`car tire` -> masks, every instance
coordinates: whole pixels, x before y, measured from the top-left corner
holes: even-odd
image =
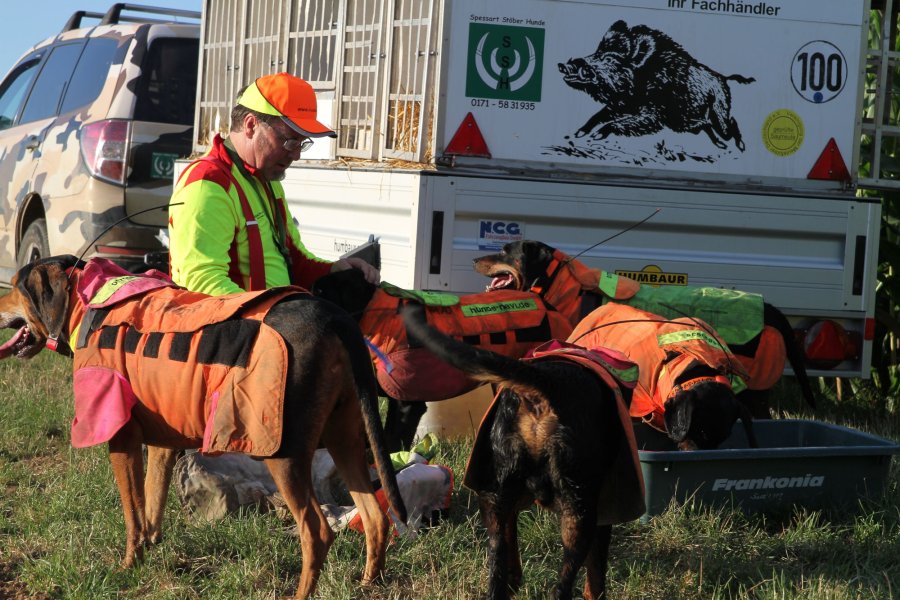
[[[50,254],[46,223],[44,219],[37,219],[28,226],[22,238],[17,256],[17,268],[20,269],[27,264],[39,259],[48,257]]]

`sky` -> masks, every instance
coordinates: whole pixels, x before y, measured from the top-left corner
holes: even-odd
[[[0,21],[0,71],[0,76],[5,75],[23,53],[36,43],[59,33],[66,22],[75,11],[80,10],[104,13],[114,4],[114,0],[5,0]],[[201,11],[201,0],[134,0],[132,4]],[[95,22],[85,19],[85,23]]]

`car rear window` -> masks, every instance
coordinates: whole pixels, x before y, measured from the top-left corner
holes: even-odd
[[[110,68],[114,64],[121,64],[128,46],[115,39],[107,38],[91,38],[87,43],[70,81],[60,112],[65,113],[92,103],[99,95],[106,81]]]
[[[137,91],[137,103],[134,116],[135,120],[187,125],[193,125],[196,93],[199,40],[184,38],[158,38],[153,41],[142,66],[142,78]]]

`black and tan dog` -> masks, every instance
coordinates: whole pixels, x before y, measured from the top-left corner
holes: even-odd
[[[500,385],[500,391],[483,419],[467,467],[464,484],[478,493],[481,513],[489,537],[487,599],[507,599],[521,584],[522,568],[517,535],[517,514],[534,503],[560,514],[563,560],[552,598],[571,599],[576,577],[583,564],[587,570],[584,599],[605,598],[606,574],[612,525],[638,518],[644,511],[643,482],[630,421],[614,372],[634,372],[634,365],[617,352],[602,350],[596,353],[552,341],[538,348],[532,358],[516,360],[459,342],[428,326],[422,308],[412,303],[402,310],[410,334],[436,355],[480,381]]]
[[[590,313],[575,328],[567,341],[587,348],[604,347],[619,350],[638,365],[639,374],[629,407],[630,416],[667,435],[681,450],[714,449],[730,436],[735,422],[741,418],[751,448],[757,446],[751,423],[752,419],[748,408],[735,397],[733,386],[742,385],[746,374],[732,355],[725,343],[710,326],[695,318],[668,319],[622,304],[608,303]]]
[[[564,339],[573,327],[563,315],[547,307],[544,299],[530,292],[509,291],[461,295],[403,290],[386,283],[376,286],[367,282],[355,268],[323,276],[313,285],[312,294],[333,302],[357,318],[373,349],[377,380],[389,402],[385,426],[386,445],[390,451],[408,448],[412,442],[420,419],[426,409],[426,401],[439,401],[458,396],[475,388],[480,384],[411,341],[399,313],[400,308],[408,302],[425,303],[428,321],[442,332],[467,343],[517,359],[534,347],[553,338]]]
[[[569,318],[574,326],[580,319],[605,301],[614,300],[669,318],[690,316],[702,319],[711,325],[724,339],[749,376],[746,389],[740,393],[740,398],[757,418],[769,418],[768,392],[782,376],[786,360],[790,364],[805,399],[811,407],[815,408],[815,398],[807,375],[802,352],[797,344],[794,331],[784,314],[757,294],[724,289],[683,286],[664,286],[657,288],[642,285],[627,278],[589,268],[581,262],[540,241],[526,240],[506,244],[499,253],[479,257],[474,260],[474,270],[492,279],[488,290],[509,290],[532,291],[541,295],[550,304]]]
[[[74,358],[75,416],[71,441],[76,448],[108,442],[112,468],[120,493],[126,523],[125,567],[143,558],[143,546],[159,534],[168,478],[159,455],[171,455],[173,449],[199,448],[210,453],[236,451],[264,459],[297,524],[301,538],[302,568],[296,596],[304,599],[312,594],[334,536],[312,489],[310,468],[314,451],[321,444],[329,450],[364,521],[367,554],[363,583],[375,581],[383,571],[390,524],[375,497],[366,462],[366,439],[372,447],[380,477],[397,518],[405,522],[405,509],[383,440],[377,409],[377,390],[367,349],[357,324],[344,312],[296,287],[212,298],[183,290],[164,277],[134,276],[99,258],[85,263],[70,256],[49,258],[22,268],[13,279],[13,289],[0,299],[0,328],[18,328],[16,335],[0,348],[0,356],[32,357],[46,346]],[[144,486],[142,443],[150,448],[150,465]]]

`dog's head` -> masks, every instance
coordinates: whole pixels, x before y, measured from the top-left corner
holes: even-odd
[[[688,378],[676,386],[664,404],[664,417],[667,433],[681,450],[704,450],[718,448],[731,434],[734,423],[740,418],[744,424],[751,447],[756,447],[756,441],[752,431],[751,418],[748,410],[737,399],[730,386],[709,375]]]
[[[12,290],[0,299],[0,328],[11,328],[17,330],[13,337],[0,347],[0,358],[6,358],[13,355],[22,359],[31,358],[44,348],[50,336],[57,336],[62,332],[67,319],[70,283],[66,270],[79,262],[74,256],[66,255],[39,260],[23,267],[11,280]],[[65,341],[61,339],[61,352],[71,354]]]
[[[322,276],[314,282],[311,291],[315,296],[325,299],[338,305],[358,320],[374,294],[376,286],[366,281],[362,271],[352,268]]]
[[[474,258],[474,269],[479,273],[493,279],[488,286],[487,290],[508,289],[523,291],[528,290],[538,279],[546,274],[547,267],[553,260],[555,249],[541,242],[532,240],[524,240],[505,244],[500,253]]]

